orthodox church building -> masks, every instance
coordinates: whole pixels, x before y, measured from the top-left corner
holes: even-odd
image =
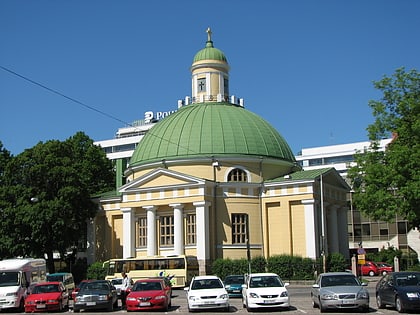
[[[100,211],[91,224],[92,231],[88,255],[96,260],[133,257],[181,255],[192,255],[198,258],[200,274],[211,272],[211,263],[218,258],[240,258],[286,254],[314,258],[333,252],[339,252],[348,257],[347,204],[348,185],[334,168],[303,171],[297,162],[287,142],[267,121],[245,108],[243,100],[231,96],[229,89],[229,66],[225,54],[214,46],[209,29],[205,48],[197,52],[191,66],[191,97],[187,97],[176,112],[162,119],[151,128],[139,143],[125,171],[126,182],[115,191],[101,197],[99,201]]]

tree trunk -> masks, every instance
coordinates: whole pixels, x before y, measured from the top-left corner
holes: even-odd
[[[47,268],[49,273],[55,273],[55,267],[53,255],[53,251],[48,250],[47,255]]]

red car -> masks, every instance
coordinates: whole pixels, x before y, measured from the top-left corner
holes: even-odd
[[[42,312],[57,311],[61,311],[68,308],[68,303],[69,297],[67,291],[62,282],[46,282],[35,285],[32,289],[31,294],[29,294],[25,300],[25,313],[34,312]]]
[[[379,275],[379,269],[377,265],[374,262],[370,261],[366,261],[365,264],[361,265],[358,265],[359,270],[358,271],[359,274],[361,269],[361,274],[364,276],[368,275],[370,276],[374,276]]]
[[[150,310],[159,309],[168,310],[171,306],[171,287],[167,285],[163,279],[153,278],[155,279],[144,279],[136,281],[126,299],[126,307],[127,311],[133,311]]]
[[[393,266],[385,262],[376,262],[377,267],[378,265],[379,273],[383,275],[384,275],[388,273],[393,272],[394,270]]]

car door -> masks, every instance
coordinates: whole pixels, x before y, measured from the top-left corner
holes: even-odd
[[[319,294],[321,282],[321,276],[318,276],[317,280],[316,281],[312,286],[311,290],[311,294],[313,301],[317,304],[319,300]]]
[[[394,280],[392,276],[393,275],[386,275],[383,283],[381,287],[381,295],[383,303],[393,305],[395,301],[395,292]]]

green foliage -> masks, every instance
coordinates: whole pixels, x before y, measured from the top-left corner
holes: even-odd
[[[258,273],[265,272],[267,263],[265,258],[261,256],[258,256],[251,259],[251,272],[254,273]],[[247,272],[248,274],[248,269]]]
[[[355,158],[357,165],[349,170],[349,174],[354,192],[353,201],[357,209],[374,220],[385,220],[391,222],[396,219],[396,214],[409,221],[414,226],[420,226],[420,73],[415,70],[406,72],[403,68],[398,70],[390,77],[386,76],[381,80],[374,83],[375,87],[382,92],[382,98],[378,100],[370,100],[369,105],[372,109],[375,119],[374,123],[368,126],[369,138],[372,142],[371,147],[366,150],[357,154]],[[389,144],[384,153],[378,150],[378,141],[393,136],[393,141]]]
[[[378,262],[384,262],[388,263],[392,265],[394,264],[394,258],[397,257],[401,260],[402,255],[402,251],[391,246],[387,248],[382,248],[379,252],[375,253],[367,253],[366,255],[366,259],[371,261]]]
[[[341,272],[345,270],[346,269],[348,264],[344,256],[340,253],[332,253],[327,256],[327,271],[332,272]]]
[[[7,160],[0,168],[4,170],[0,179],[1,218],[0,223],[0,252],[3,257],[25,256],[42,257],[47,254],[48,270],[54,272],[53,252],[59,252],[63,256],[70,249],[76,248],[81,236],[86,234],[86,221],[96,215],[97,206],[92,200],[91,195],[114,188],[114,174],[111,163],[106,157],[102,149],[94,145],[92,140],[83,133],[80,132],[63,142],[53,140],[38,144],[16,156],[8,159],[0,158],[0,162]]]
[[[276,256],[272,256],[267,259],[267,270],[268,270],[277,274],[283,279],[292,279],[293,277],[293,256],[285,255],[274,255]]]
[[[96,262],[87,267],[87,275],[86,273],[87,279],[105,279],[106,274],[106,270],[103,266],[103,263],[101,262]]]

